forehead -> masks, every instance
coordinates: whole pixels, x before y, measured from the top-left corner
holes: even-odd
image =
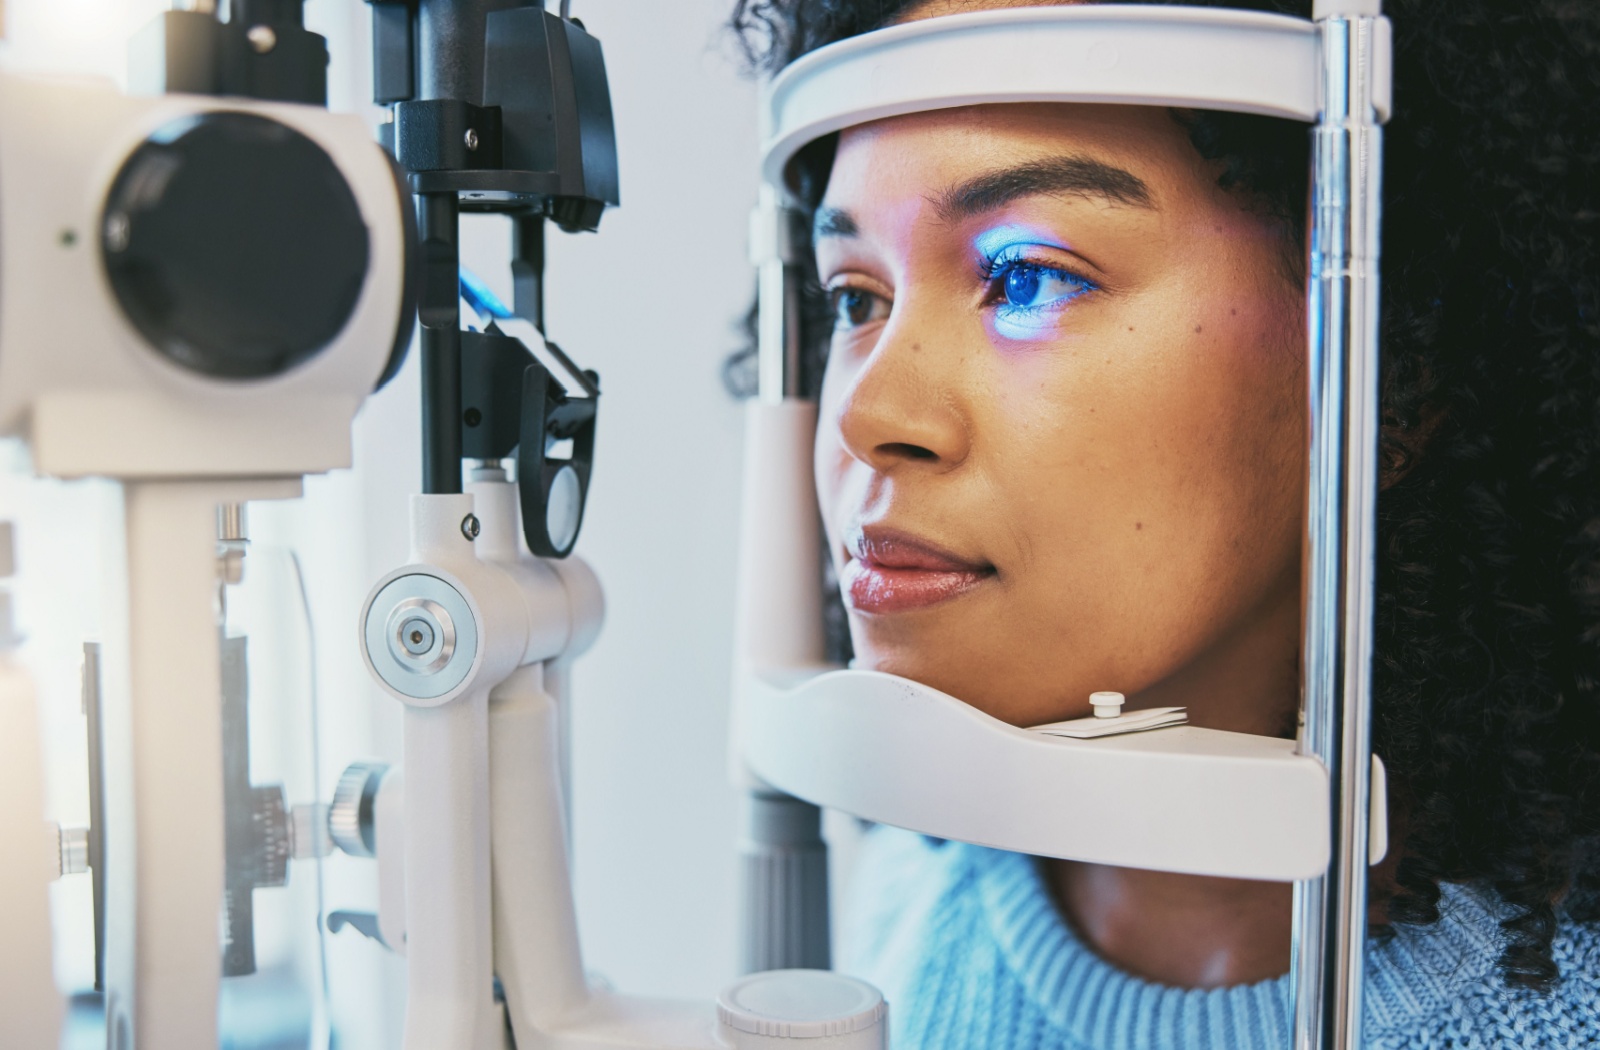
[[[1127,171],[1148,187],[1152,204],[1159,208],[1186,194],[1206,193],[1215,180],[1169,109],[1154,107],[1044,103],[1028,103],[955,108],[898,116],[842,130],[824,202],[828,206],[848,206],[849,199],[884,193],[934,196],[979,174],[1059,158],[1076,158]]]

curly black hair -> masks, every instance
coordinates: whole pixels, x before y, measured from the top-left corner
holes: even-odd
[[[1600,171],[1600,6],[1584,0],[1390,0],[1385,9],[1395,26],[1395,116],[1386,133],[1382,340],[1383,488],[1379,498],[1374,747],[1387,763],[1403,845],[1388,906],[1394,923],[1437,922],[1442,881],[1490,887],[1507,906],[1500,969],[1511,984],[1548,989],[1559,977],[1550,949],[1560,913],[1575,921],[1600,921]],[[1178,113],[1200,154],[1219,162],[1222,179],[1299,237],[1305,226],[1306,129],[1261,117]],[[771,73],[818,46],[883,26],[916,5],[914,0],[737,0],[731,20],[754,67]],[[1310,0],[1177,0],[1195,6],[1237,7],[1306,16]],[[826,339],[826,312],[810,309],[804,326],[815,379]],[[832,149],[824,142],[808,160],[814,190],[824,186]]]

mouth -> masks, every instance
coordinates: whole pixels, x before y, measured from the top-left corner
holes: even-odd
[[[858,613],[880,615],[932,607],[965,595],[996,575],[994,565],[961,557],[926,540],[897,530],[869,526],[852,531],[846,538],[846,549],[851,557],[841,572],[841,589],[849,606]]]

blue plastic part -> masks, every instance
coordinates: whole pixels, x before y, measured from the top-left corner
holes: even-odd
[[[506,320],[514,316],[513,311],[485,284],[475,275],[465,268],[459,270],[460,292],[462,297],[482,319]]]

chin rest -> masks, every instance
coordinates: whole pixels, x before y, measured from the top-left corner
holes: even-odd
[[[1286,881],[1318,876],[1328,865],[1331,805],[1327,772],[1317,759],[1296,753],[1294,741],[1182,725],[1088,740],[1066,739],[1008,725],[947,694],[910,680],[876,672],[807,670],[746,674],[737,713],[739,744],[751,772],[773,787],[809,802],[929,835],[1035,855],[1194,874]],[[1382,857],[1385,806],[1381,765],[1374,760],[1372,861]]]

